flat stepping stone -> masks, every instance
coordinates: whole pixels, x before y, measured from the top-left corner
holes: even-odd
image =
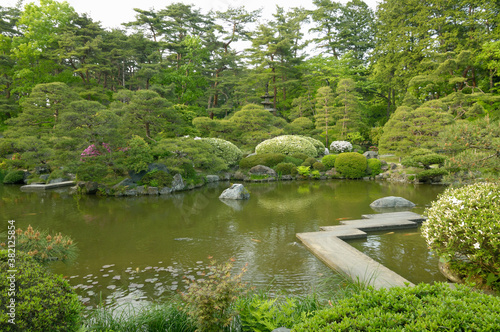
[[[425,218],[413,212],[406,211],[404,212],[398,212],[363,215],[364,219],[352,220],[346,220],[340,221],[341,225],[320,227],[321,231],[319,232],[298,233],[296,235],[309,250],[329,267],[349,277],[355,281],[360,281],[377,289],[383,288],[413,286],[415,286],[407,280],[356,249],[344,241],[349,239],[366,238],[368,231],[380,231],[413,228],[417,228]]]
[[[43,191],[49,189],[53,189],[58,188],[71,186],[75,185],[75,181],[63,181],[63,182],[48,184],[33,184],[21,186],[20,190],[27,191],[33,190],[36,191]]]

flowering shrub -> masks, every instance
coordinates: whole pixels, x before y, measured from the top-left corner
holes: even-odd
[[[307,140],[313,144],[317,151],[317,155],[319,156],[323,156],[325,153],[325,145],[320,141],[316,139],[310,137],[304,136],[299,136]]]
[[[298,153],[303,153],[310,157],[316,157],[318,153],[314,145],[307,139],[303,137],[295,135],[283,135],[270,139],[266,140],[262,142],[256,146],[255,151],[257,154],[270,153],[281,153],[285,155],[292,155]]]
[[[81,157],[91,157],[99,155],[101,155],[101,153],[94,144],[93,144],[89,146],[81,153]],[[110,147],[108,143],[102,143],[102,145],[104,148],[108,153],[111,153],[111,151]]]
[[[230,166],[236,165],[242,157],[243,155],[242,151],[238,147],[232,143],[228,141],[222,139],[216,138],[194,138],[196,139],[209,144],[214,147],[215,153],[216,156],[221,158]]]
[[[455,189],[449,187],[426,211],[428,219],[422,226],[422,233],[428,244],[437,255],[450,262],[450,267],[454,270],[473,279],[478,279],[481,281],[500,289],[500,236],[500,223],[498,217],[500,213],[500,185],[496,183],[479,183]]]
[[[335,141],[331,143],[330,148],[330,152],[332,153],[336,153],[351,152],[353,148],[352,144],[350,142],[344,141]]]

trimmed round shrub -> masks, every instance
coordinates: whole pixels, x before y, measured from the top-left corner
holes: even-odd
[[[257,154],[270,153],[280,153],[286,155],[292,155],[298,153],[303,153],[310,157],[317,157],[317,151],[315,147],[309,140],[297,135],[283,135],[270,139],[266,140],[262,142],[256,146],[255,151]]]
[[[322,159],[321,161],[326,168],[327,169],[331,169],[335,167],[335,161],[337,157],[337,155],[331,154],[329,155],[325,155]]]
[[[309,137],[305,136],[299,136],[307,140],[313,144],[316,149],[317,153],[317,156],[323,156],[325,153],[325,145],[320,141],[314,138]]]
[[[260,154],[254,155],[241,159],[239,165],[240,169],[249,169],[257,165],[265,165],[263,166],[273,167],[280,163],[284,161],[285,155],[277,153],[267,153],[265,154]]]
[[[325,171],[326,168],[323,163],[319,162],[314,162],[312,166],[314,170],[321,171]]]
[[[23,183],[24,177],[24,171],[20,170],[15,170],[17,171],[11,171],[6,174],[3,180],[3,183],[6,184],[18,184]]]
[[[492,285],[497,289],[500,289],[500,265],[498,259],[500,255],[500,223],[498,218],[500,214],[500,183],[477,183],[472,185],[459,188],[448,188],[425,212],[427,218],[422,227],[422,233],[431,249],[444,260],[450,262],[450,267],[464,276],[468,276],[473,280]]]
[[[447,157],[436,153],[428,149],[417,149],[410,154],[410,156],[404,158],[401,163],[403,166],[410,167],[420,167],[429,168],[430,165],[437,164],[442,165],[447,159]]]
[[[370,158],[372,159],[368,159],[367,162],[368,170],[369,170],[368,174],[372,175],[372,176],[380,174],[382,172],[381,170],[382,162],[378,159],[374,158]]]
[[[353,147],[351,143],[346,141],[335,141],[330,144],[330,152],[332,153],[336,153],[351,152],[353,149]]]
[[[296,153],[291,156],[291,157],[296,158],[301,160],[301,163],[306,160],[306,159],[310,157],[309,156],[305,154],[301,153]]]
[[[339,174],[349,179],[354,179],[361,178],[366,175],[367,161],[366,157],[356,152],[346,152],[338,155],[335,161],[335,168]]]
[[[318,161],[314,158],[308,158],[300,165],[303,166],[311,166],[312,168],[312,165],[316,162]]]
[[[217,138],[201,138],[197,140],[199,140],[207,143],[214,147],[214,151],[216,156],[223,159],[229,166],[233,166],[237,164],[243,155],[242,151],[238,147],[232,143],[223,139]]]
[[[419,331],[500,331],[500,298],[476,292],[464,286],[458,285],[455,289],[451,289],[447,283],[439,283],[432,285],[421,283],[414,287],[383,289],[377,290],[371,289],[363,290],[357,294],[339,301],[330,308],[318,311],[311,317],[293,326],[293,331]]]
[[[286,156],[283,162],[290,163],[292,163],[296,165],[296,166],[300,166],[303,163],[304,159],[294,158],[296,157],[290,156]]]
[[[9,295],[11,284],[9,272],[10,268],[6,251],[0,251],[0,331],[78,331],[81,326],[81,318],[82,306],[72,287],[60,275],[53,275],[37,263],[28,255],[20,251],[16,251],[15,268],[17,272],[15,276],[15,325],[8,322],[10,310],[7,306],[13,297]]]
[[[296,165],[292,163],[288,163],[284,162],[285,163],[280,163],[277,165],[274,168],[276,172],[282,175],[291,175],[297,167]]]

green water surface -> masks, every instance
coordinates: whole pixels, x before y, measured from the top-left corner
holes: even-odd
[[[420,213],[445,189],[441,186],[396,184],[387,182],[330,180],[324,181],[282,182],[255,184],[245,184],[252,196],[248,201],[223,202],[217,198],[231,183],[225,182],[164,196],[148,196],[124,198],[87,196],[79,197],[68,195],[67,190],[51,191],[43,193],[21,192],[18,186],[0,186],[0,217],[6,231],[8,220],[15,220],[16,226],[25,229],[29,224],[35,228],[61,232],[72,237],[78,245],[80,255],[73,264],[54,263],[52,269],[57,273],[63,274],[77,290],[83,301],[91,306],[99,302],[112,303],[141,300],[154,300],[184,290],[184,279],[203,278],[203,272],[212,257],[221,262],[233,257],[237,267],[249,266],[244,280],[258,288],[298,295],[306,293],[322,284],[325,279],[341,281],[339,277],[301,245],[295,237],[296,233],[318,231],[320,226],[337,225],[341,219],[360,219],[361,215],[375,213],[368,205],[373,201],[384,196],[402,196],[418,205],[412,211]],[[368,241],[352,241],[353,245],[413,282],[443,280],[436,270],[437,260],[430,254],[417,229],[408,231],[370,235]]]

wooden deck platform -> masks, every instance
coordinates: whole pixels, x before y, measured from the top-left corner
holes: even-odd
[[[20,190],[25,191],[43,191],[45,190],[58,188],[71,186],[75,185],[75,181],[63,181],[63,182],[48,184],[32,184],[21,186]]]
[[[386,213],[366,215],[361,216],[365,219],[340,221],[342,225],[321,227],[319,232],[299,233],[296,235],[308,249],[328,266],[350,278],[355,281],[359,281],[371,285],[377,289],[398,286],[413,286],[413,284],[404,278],[354,248],[343,240],[359,238],[366,238],[369,231],[395,230],[398,229],[417,228],[424,218],[418,214],[411,212],[395,212],[393,213]]]

